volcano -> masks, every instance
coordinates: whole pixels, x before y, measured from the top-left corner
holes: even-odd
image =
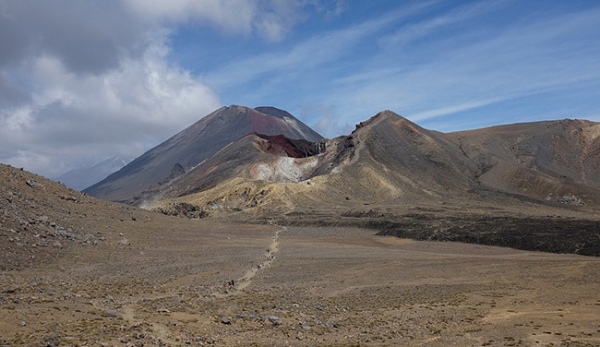
[[[148,151],[118,171],[83,191],[93,196],[108,200],[130,203],[139,203],[141,194],[145,191],[152,190],[164,185],[206,160],[231,143],[253,132],[265,135],[281,135],[291,139],[303,139],[309,141],[319,141],[323,137],[287,112],[273,107],[258,107],[254,109],[246,107],[233,105],[218,109],[156,147]]]

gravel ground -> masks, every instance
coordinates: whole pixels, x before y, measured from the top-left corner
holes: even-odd
[[[274,346],[353,346],[362,345],[385,346],[539,346],[600,346],[600,258],[522,251],[505,248],[444,242],[413,241],[375,235],[372,230],[345,228],[287,228],[271,226],[230,225],[211,222],[168,218],[163,221],[121,231],[131,243],[123,245],[115,241],[101,247],[74,247],[56,262],[18,271],[5,271],[0,274],[0,346],[197,346],[207,345]],[[223,281],[236,280],[234,288],[223,289]]]

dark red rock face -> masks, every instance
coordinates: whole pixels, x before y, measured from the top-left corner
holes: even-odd
[[[295,158],[304,158],[319,154],[318,146],[311,142],[304,140],[295,140],[289,139],[282,135],[270,136],[259,134],[255,134],[265,140],[267,140],[261,143],[261,149],[266,152],[276,155],[284,155]]]
[[[254,110],[250,110],[248,116],[252,126],[256,133],[261,134],[273,134],[290,135],[294,133],[294,131],[288,123],[282,119],[269,116],[263,114],[259,112]]]

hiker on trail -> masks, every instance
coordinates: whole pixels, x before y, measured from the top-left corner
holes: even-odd
[[[235,286],[235,283],[233,278],[230,283],[230,284],[232,287]]]
[[[226,282],[225,280],[223,283],[223,288],[226,289],[228,284],[227,280]]]

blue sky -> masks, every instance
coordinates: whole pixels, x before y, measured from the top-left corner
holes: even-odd
[[[600,3],[595,1],[404,1],[231,0],[113,1],[57,0],[50,3],[41,0],[25,2],[0,2],[0,43],[4,48],[0,54],[0,161],[49,176],[82,166],[89,166],[113,156],[136,157],[222,105],[238,104],[252,107],[270,105],[285,109],[327,137],[347,134],[356,124],[387,108],[427,128],[447,132],[509,123],[572,118],[600,121]]]

